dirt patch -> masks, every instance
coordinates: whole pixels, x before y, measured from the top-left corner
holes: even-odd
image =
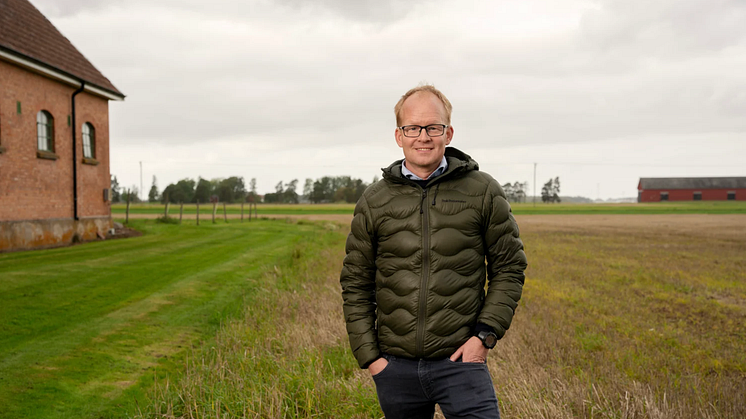
[[[522,215],[516,216],[521,231],[531,232],[546,231],[554,231],[563,232],[625,234],[632,233],[657,236],[675,235],[694,236],[742,241],[746,238],[746,215],[740,214],[657,214],[653,215],[637,214],[616,214],[612,215]]]
[[[112,230],[114,230],[113,235],[111,229],[106,235],[106,240],[116,239],[120,239],[134,237],[142,236],[142,232],[125,226],[115,226]]]

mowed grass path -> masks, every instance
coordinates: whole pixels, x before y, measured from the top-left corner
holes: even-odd
[[[693,201],[687,202],[638,203],[624,204],[571,204],[515,203],[511,204],[513,211],[516,215],[563,214],[724,214],[746,214],[746,201]],[[354,204],[343,204],[258,204],[256,212],[261,215],[353,214]],[[130,205],[130,214],[157,214],[162,215],[164,211],[164,205],[159,203],[142,203]],[[204,223],[209,220],[213,211],[212,204],[200,204],[200,217]],[[225,213],[235,216],[241,213],[241,204],[226,204]],[[112,213],[122,217],[126,211],[126,204],[112,204]],[[185,204],[183,208],[183,214],[190,216],[196,215],[196,204]],[[169,208],[169,215],[178,217],[181,207],[177,204],[171,204]],[[224,213],[222,202],[217,208],[217,218],[222,218]],[[249,216],[249,207],[247,203],[244,207],[245,218]]]
[[[142,237],[93,243],[49,250],[0,254],[0,418],[54,418],[118,417],[133,411],[157,369],[161,374],[176,370],[173,361],[183,355],[192,344],[213,333],[224,319],[238,313],[262,285],[263,273],[277,265],[289,264],[295,248],[320,240],[319,226],[287,223],[283,221],[255,221],[250,224],[186,225],[178,226],[139,222],[132,224],[146,233]]]

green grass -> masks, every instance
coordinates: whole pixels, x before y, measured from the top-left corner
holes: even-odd
[[[179,226],[136,221],[130,225],[146,233],[142,237],[91,243],[58,249],[0,254],[0,418],[109,418],[134,414],[137,405],[142,403],[155,374],[161,376],[178,371],[188,348],[206,338],[210,339],[223,321],[240,313],[268,285],[263,280],[265,272],[290,263],[298,248],[321,249],[329,239],[322,227],[304,223],[291,224],[283,221],[267,221],[197,226],[187,223]]]
[[[611,204],[571,204],[515,203],[511,204],[514,213],[518,215],[545,214],[746,214],[746,201],[705,201],[695,202],[686,202]],[[354,204],[257,204],[257,211],[259,215],[270,214],[292,215],[327,214],[352,214],[354,210]],[[165,207],[161,204],[130,204],[130,214],[163,214]],[[123,215],[126,210],[126,204],[112,204],[112,214]],[[225,211],[229,214],[241,214],[240,204],[228,204]],[[200,214],[210,215],[212,211],[212,204],[201,204],[200,209]],[[196,206],[193,204],[184,204],[184,214],[196,214]],[[176,217],[179,213],[179,205],[172,204],[169,209],[169,214]],[[223,211],[222,204],[218,204],[217,215],[222,217]],[[245,205],[244,212],[248,218],[248,205]]]
[[[273,214],[290,215],[295,214],[299,215],[320,214],[352,214],[354,210],[354,204],[257,204],[256,210],[259,215],[268,214]],[[151,204],[147,203],[142,203],[138,204],[130,204],[130,214],[164,214],[164,204],[156,203]],[[226,212],[229,214],[241,214],[241,204],[226,204]],[[112,204],[112,214],[122,215],[126,213],[126,204]],[[200,204],[200,214],[211,215],[213,210],[212,204]],[[196,204],[184,204],[184,214],[196,214]],[[173,216],[178,216],[180,209],[179,204],[171,204],[169,208],[169,214]],[[223,203],[217,205],[217,216],[223,216]],[[244,206],[244,214],[248,219],[249,211],[249,207],[246,203]]]

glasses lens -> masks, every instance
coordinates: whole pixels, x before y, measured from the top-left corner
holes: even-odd
[[[430,136],[439,136],[443,134],[445,126],[443,125],[430,125],[426,127],[427,134]]]
[[[421,127],[414,125],[410,126],[403,126],[402,130],[405,136],[410,137],[415,137],[419,136],[421,129]]]

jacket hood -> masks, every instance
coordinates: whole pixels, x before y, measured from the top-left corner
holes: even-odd
[[[444,155],[446,158],[448,165],[446,172],[436,178],[437,179],[449,177],[456,173],[463,173],[475,170],[479,170],[479,166],[477,162],[468,155],[454,147],[446,147]],[[382,168],[383,176],[384,179],[395,180],[407,180],[402,177],[401,166],[404,159],[401,159],[394,162],[386,168]]]

